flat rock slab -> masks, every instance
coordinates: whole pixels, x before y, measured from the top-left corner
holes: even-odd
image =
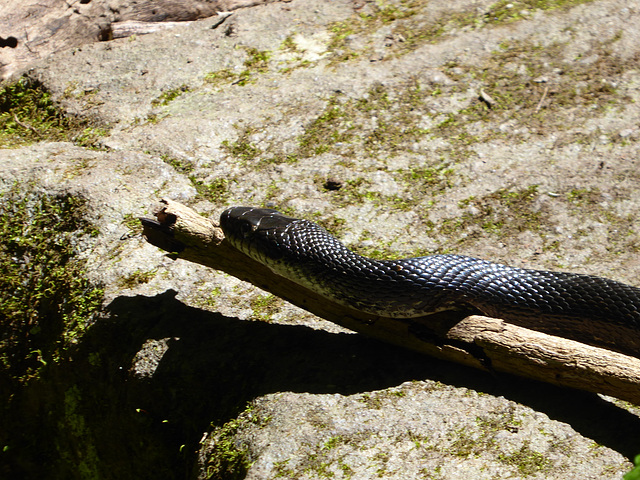
[[[462,388],[453,388],[427,381],[405,383],[390,389],[348,396],[281,393],[266,396],[257,401],[253,409],[241,417],[243,421],[236,437],[238,444],[248,447],[249,457],[255,460],[248,472],[247,479],[295,478],[310,479],[328,476],[335,478],[379,478],[402,479],[434,475],[438,478],[561,478],[561,470],[568,477],[589,479],[618,478],[624,471],[615,459],[593,462],[593,457],[604,451],[566,424],[550,420],[548,416],[514,402]]]

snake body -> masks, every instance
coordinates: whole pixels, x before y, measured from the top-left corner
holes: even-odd
[[[380,316],[398,318],[415,318],[449,310],[455,310],[492,316],[546,332],[613,349],[635,356],[640,356],[640,288],[596,276],[571,273],[516,268],[462,255],[436,255],[396,260],[376,260],[355,254],[316,223],[286,216],[275,210],[249,207],[232,207],[222,213],[220,222],[226,238],[235,248],[268,267],[275,273],[291,280],[337,303]]]

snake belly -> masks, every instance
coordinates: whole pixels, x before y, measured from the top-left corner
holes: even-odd
[[[415,318],[450,310],[478,313],[502,319],[530,328],[611,349],[635,356],[640,356],[640,288],[596,276],[571,273],[516,268],[462,255],[436,255],[396,260],[376,260],[354,253],[321,227],[313,222],[286,216],[275,210],[249,207],[232,207],[222,213],[220,223],[227,239],[234,247],[278,274],[333,301],[370,314],[393,318]]]

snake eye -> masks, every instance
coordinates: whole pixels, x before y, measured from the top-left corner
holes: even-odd
[[[256,229],[256,227],[248,222],[242,222],[240,226],[240,233],[242,237],[242,238],[246,239],[252,236],[253,233]]]

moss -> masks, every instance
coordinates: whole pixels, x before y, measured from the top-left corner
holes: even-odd
[[[361,31],[362,28],[359,23],[360,18],[354,17],[354,18],[343,21],[333,23],[328,29],[331,35],[330,41],[328,42],[327,49],[331,54],[333,63],[347,61],[358,56],[358,54],[347,46],[346,40],[349,36]]]
[[[194,176],[189,177],[196,190],[199,198],[205,199],[214,203],[224,203],[229,195],[228,187],[230,179],[224,178],[218,178],[208,183],[198,179]]]
[[[100,479],[100,460],[93,440],[93,436],[81,411],[82,397],[80,389],[74,385],[67,389],[64,395],[64,405],[63,416],[57,424],[60,431],[67,434],[58,438],[57,449],[63,461],[70,465],[74,465],[78,472],[79,478],[88,479]],[[71,448],[67,443],[73,443],[75,448]],[[64,443],[59,442],[62,438],[66,439]]]
[[[206,477],[207,480],[239,480],[245,478],[247,472],[251,464],[248,454],[248,448],[244,445],[236,442],[235,437],[242,423],[242,419],[233,419],[214,431],[214,442],[210,451],[208,457],[205,467]]]
[[[298,45],[294,38],[294,34],[289,34],[282,42],[279,48],[280,52],[285,55],[280,55],[279,65],[281,66],[278,71],[282,74],[286,74],[290,73],[294,70],[300,68],[308,67],[317,63],[305,58],[306,51]]]
[[[502,137],[525,138],[531,134],[545,135],[551,132],[567,130],[610,108],[623,108],[630,99],[618,93],[615,87],[623,73],[637,63],[637,58],[621,59],[611,53],[610,46],[616,36],[593,45],[590,53],[594,58],[587,62],[576,61],[566,62],[566,44],[557,43],[543,48],[526,42],[505,42],[480,66],[448,65],[447,74],[461,82],[479,81],[478,97],[457,112],[450,113],[435,127],[431,128],[430,134],[469,145]],[[572,141],[578,141],[581,134],[588,142],[593,141],[594,133],[574,134]],[[446,93],[453,94],[457,85],[443,87]],[[497,124],[511,126],[504,131],[490,126]]]
[[[168,105],[171,102],[184,93],[188,92],[191,89],[186,85],[182,85],[182,86],[172,89],[163,92],[160,96],[155,99],[151,101],[152,106]]]
[[[262,51],[251,47],[247,47],[246,51],[248,58],[244,62],[244,66],[248,69],[258,72],[263,73],[268,70],[268,63],[271,55],[269,51]]]
[[[162,116],[152,112],[147,115],[146,120],[149,124],[157,124],[161,120],[167,115]]]
[[[298,149],[294,155],[304,158],[329,152],[346,156],[355,156],[359,154],[373,156],[405,151],[414,152],[416,143],[429,132],[421,125],[425,117],[429,117],[424,99],[429,95],[416,80],[411,80],[392,89],[380,84],[373,85],[367,93],[359,98],[347,98],[340,94],[330,97],[324,110],[306,126],[304,133],[298,138]]]
[[[603,203],[604,197],[598,188],[577,188],[564,193],[560,198],[565,200],[575,215],[592,219],[599,223],[605,223],[607,230],[606,250],[610,253],[617,254],[625,252],[636,252],[640,250],[636,235],[637,215],[633,213],[621,215],[612,207],[607,206]],[[579,230],[573,235],[578,236],[585,236],[589,233],[583,230]]]
[[[359,401],[367,406],[367,408],[378,410],[382,408],[384,404],[383,401],[384,397],[384,393],[376,392],[371,393],[362,394],[358,401]]]
[[[197,301],[197,305],[208,309],[213,309],[217,304],[222,291],[219,286],[212,287],[208,284],[202,286],[198,289],[201,293]]]
[[[375,33],[383,27],[391,25],[392,38],[401,39],[385,45],[385,58],[406,54],[426,44],[442,41],[448,32],[464,29],[474,29],[489,28],[525,19],[538,10],[567,9],[580,4],[587,3],[593,0],[500,0],[489,7],[487,11],[479,11],[476,7],[471,7],[445,12],[434,18],[426,10],[430,2],[423,0],[386,0],[370,6],[370,13],[355,15],[345,20],[330,25],[329,30],[331,37],[327,47],[333,63],[348,61],[370,53],[372,40]],[[349,41],[353,36],[359,37],[363,46],[358,49],[352,47]]]
[[[244,70],[237,72],[227,68],[211,72],[204,77],[205,82],[217,86],[225,84],[230,84],[244,86],[256,82],[256,74],[261,74],[266,73],[269,69],[269,61],[272,54],[268,51],[264,51],[251,47],[244,47],[247,57],[243,63]]]
[[[321,217],[320,212],[316,212],[312,220],[314,221],[324,228],[331,234],[336,237],[340,237],[346,230],[347,223],[345,219],[338,217],[334,215],[326,219]]]
[[[205,82],[216,86],[218,85],[231,83],[238,78],[238,74],[229,69],[222,69],[217,71],[208,73],[204,78]]]
[[[393,99],[389,99],[389,94],[386,88],[380,85],[373,86],[366,99],[362,99],[356,104],[356,108],[361,114],[370,112],[378,118],[377,123],[364,142],[365,148],[370,151],[382,149],[386,151],[408,150],[407,146],[423,137],[427,133],[426,129],[420,127],[424,110],[424,98],[425,94],[417,81],[411,81],[396,92]]]
[[[169,155],[163,155],[159,158],[164,162],[170,165],[178,172],[184,174],[189,174],[193,172],[194,166],[190,162],[167,156]]]
[[[580,188],[576,188],[571,190],[565,194],[566,199],[572,204],[580,207],[598,204],[598,203],[602,201],[602,195],[599,189]]]
[[[99,139],[104,137],[108,135],[108,130],[104,128],[94,127],[87,127],[73,137],[73,140],[76,145],[94,150],[99,149],[98,144]]]
[[[427,166],[428,165],[415,166],[408,170],[402,170],[395,172],[409,187],[410,191],[414,192],[416,199],[427,195],[431,196],[443,193],[453,186],[453,178],[456,171],[449,166],[447,161],[442,158],[438,164]]]
[[[545,47],[524,42],[504,42],[483,64],[470,66],[451,63],[445,67],[446,72],[455,82],[425,93],[417,82],[402,88],[375,87],[362,98],[350,100],[339,94],[328,100],[327,108],[308,126],[304,135],[300,137],[300,156],[306,157],[327,152],[349,157],[364,154],[371,156],[388,155],[398,151],[417,152],[424,137],[442,137],[451,145],[447,154],[456,160],[474,153],[468,148],[477,143],[508,137],[525,140],[533,134],[545,135],[551,131],[568,130],[607,109],[616,108],[623,109],[629,99],[619,93],[616,87],[623,73],[637,64],[637,58],[623,59],[612,53],[611,45],[622,38],[623,32],[616,32],[613,36],[593,44],[586,62],[566,58],[566,44],[558,43]],[[493,5],[487,15],[464,11],[452,12],[442,15],[435,26],[426,24],[421,12],[426,2],[384,2],[378,4],[371,15],[357,16],[331,26],[333,37],[329,47],[344,57],[352,35],[363,35],[388,22],[403,40],[384,50],[399,54],[435,39],[451,28],[476,28],[515,20],[514,13],[526,16],[526,11],[570,8],[585,1],[561,1],[499,2]],[[434,117],[429,98],[438,95],[469,94],[461,91],[461,86],[470,83],[479,84],[477,98],[470,98],[468,104],[457,111]],[[591,143],[608,132],[588,133],[573,132],[570,140]],[[620,141],[618,136],[612,136],[612,141]],[[438,120],[436,127],[429,124]]]
[[[299,159],[296,155],[279,152],[273,153],[269,151],[272,149],[267,149],[266,153],[270,153],[270,156],[261,159],[260,162],[261,165],[278,164],[293,164],[298,163]]]
[[[297,53],[299,50],[298,46],[294,39],[292,34],[289,34],[282,42],[280,46],[280,50]]]
[[[368,195],[370,200],[374,193],[369,191],[371,183],[363,177],[359,177],[354,179],[346,181],[341,189],[336,191],[328,192],[333,203],[339,207],[361,203],[365,200]]]
[[[455,438],[454,437],[448,451],[457,456],[464,457],[480,455],[488,451],[494,451],[500,446],[495,440],[495,436],[502,430],[512,431],[520,425],[522,422],[514,417],[514,411],[498,414],[490,412],[483,416],[475,419],[476,427],[463,427],[454,432]]]
[[[348,40],[351,35],[360,35],[374,31],[395,21],[412,17],[417,11],[412,7],[416,7],[425,2],[413,1],[401,1],[399,2],[381,2],[371,5],[371,12],[367,14],[361,14],[350,18],[346,20],[333,23],[329,26],[329,30],[331,37],[328,46],[328,51],[332,52],[332,62],[337,62],[346,61],[359,56],[362,52],[357,52],[348,46]]]
[[[29,144],[40,140],[59,141],[73,141],[77,136],[77,141],[84,146],[91,145],[97,136],[104,136],[107,131],[100,129],[88,129],[86,123],[67,117],[61,109],[53,101],[50,94],[42,84],[23,76],[18,81],[6,85],[0,89],[0,146],[11,147]]]
[[[546,11],[556,9],[568,9],[577,5],[591,2],[592,0],[500,0],[492,5],[485,15],[485,19],[488,24],[500,24],[509,23],[529,17],[530,14],[537,10]]]
[[[103,297],[103,289],[91,283],[85,276],[83,263],[75,259],[77,238],[84,235],[96,235],[97,229],[85,219],[86,201],[82,198],[68,194],[52,196],[33,191],[23,194],[15,187],[1,198],[0,206],[0,305],[0,373],[11,381],[23,383],[37,374],[40,368],[65,356],[68,348],[76,343],[100,311]]]
[[[133,215],[129,213],[125,214],[121,223],[123,225],[128,229],[131,236],[138,235],[142,233],[143,229],[140,221],[138,217],[133,216]]]
[[[260,155],[262,154],[262,150],[251,143],[248,139],[251,131],[245,131],[236,141],[232,142],[225,140],[221,142],[221,147],[229,154],[237,158],[247,161],[256,159]]]
[[[499,459],[506,464],[517,467],[520,474],[524,476],[529,476],[548,471],[552,468],[552,462],[542,454],[531,449],[528,442],[526,440],[520,449],[508,455],[500,455]]]
[[[348,246],[351,250],[360,255],[371,258],[378,259],[393,260],[402,258],[406,256],[401,252],[395,250],[388,245],[384,246],[363,246],[361,243]],[[416,257],[420,255],[416,253]]]
[[[475,456],[487,451],[495,449],[496,445],[492,435],[486,432],[480,432],[464,427],[453,432],[454,438],[451,444],[447,449],[449,453],[456,456],[465,458],[471,456]]]
[[[311,474],[316,477],[321,478],[335,478],[337,470],[341,472],[344,478],[350,478],[353,474],[353,470],[345,461],[345,456],[341,456],[336,450],[345,445],[352,443],[352,439],[341,435],[335,435],[322,442],[318,443],[314,448],[314,453],[311,453],[303,459],[299,468],[300,472],[293,472],[294,478],[300,477],[304,473]]]
[[[435,229],[441,234],[445,236],[449,245],[456,242],[456,236],[458,246],[466,242],[473,241],[477,234],[477,227],[488,233],[504,237],[517,234],[526,230],[538,232],[544,222],[544,212],[535,206],[535,201],[539,194],[537,185],[531,185],[522,189],[500,189],[492,193],[479,198],[475,197],[470,197],[460,202],[458,207],[470,210],[457,217],[443,220]]]
[[[193,164],[185,160],[171,157],[167,155],[161,155],[162,161],[172,166],[178,172],[187,176],[196,190],[198,199],[205,199],[213,203],[224,203],[229,196],[229,184],[234,179],[224,178],[217,178],[210,182],[204,180],[200,180],[194,172],[195,168]]]
[[[272,180],[266,187],[263,200],[260,202],[260,206],[264,208],[269,208],[275,204],[277,204],[277,199],[282,198],[284,191],[275,180]],[[287,210],[281,206],[277,206],[279,211],[284,214],[288,214]]]
[[[279,462],[274,462],[274,471],[275,473],[274,478],[295,478],[295,471],[288,467],[288,463],[290,462],[290,458]]]
[[[278,311],[282,304],[282,300],[279,298],[271,294],[259,295],[251,300],[250,304],[253,311],[252,315],[252,319],[262,321],[269,322],[274,313]]]
[[[333,96],[328,101],[327,106],[323,112],[306,127],[305,132],[298,140],[299,147],[297,153],[302,157],[309,157],[319,155],[324,153],[330,151],[335,144],[343,142],[348,142],[353,138],[353,134],[349,132],[350,126],[341,127],[347,117],[347,114],[338,101],[338,96]]]
[[[154,278],[157,272],[156,270],[148,271],[144,271],[138,270],[123,278],[117,283],[124,288],[133,288],[139,285],[148,283]]]

